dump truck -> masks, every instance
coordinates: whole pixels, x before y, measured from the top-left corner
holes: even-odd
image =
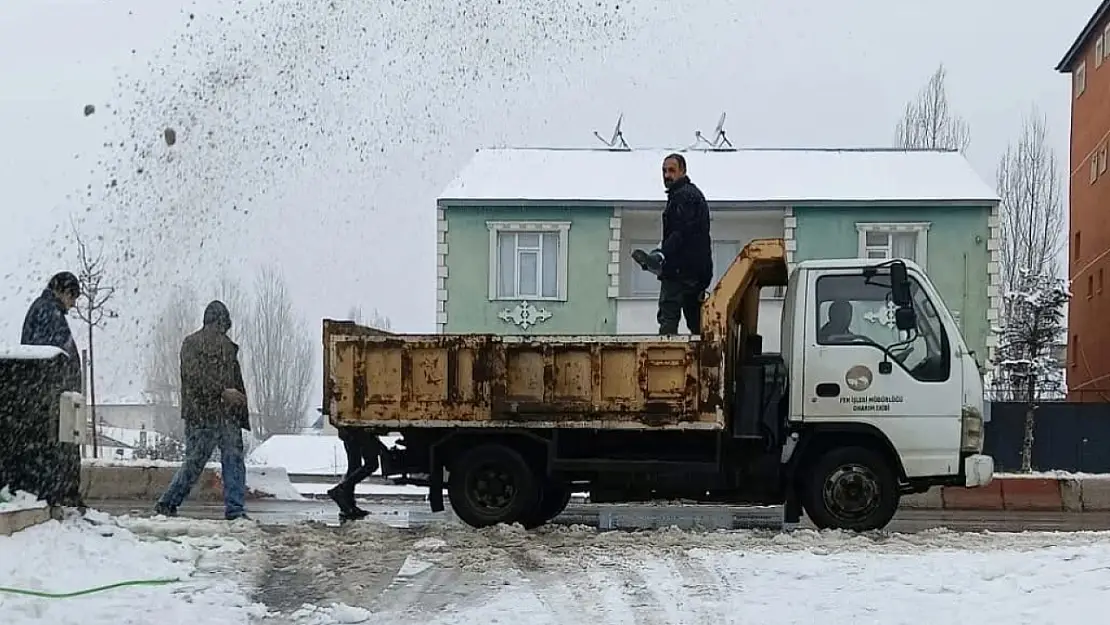
[[[457,517],[473,527],[512,522],[535,528],[564,511],[572,492],[588,492],[591,502],[681,501],[784,506],[784,523],[797,524],[803,511],[817,527],[864,531],[885,527],[895,514],[901,496],[941,485],[980,487],[991,483],[994,459],[982,453],[985,405],[981,369],[940,295],[923,270],[910,260],[802,260],[789,270],[783,240],[761,238],[744,247],[703,302],[699,335],[600,335],[394,334],[338,320],[323,320],[324,409],[332,425],[402,435],[382,464],[395,481],[428,485],[431,510],[444,510],[444,490]],[[765,353],[757,330],[761,288],[784,287],[780,353]]]

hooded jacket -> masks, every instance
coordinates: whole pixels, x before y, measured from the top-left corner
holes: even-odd
[[[243,429],[250,430],[249,411],[246,405],[232,406],[223,401],[222,393],[227,389],[235,389],[245,394],[245,387],[238,357],[239,347],[226,335],[231,326],[230,314],[221,302],[215,301],[208,305],[204,314],[204,326],[184,339],[180,353],[181,385],[181,417],[188,422],[203,424],[211,424],[226,420],[234,420]]]

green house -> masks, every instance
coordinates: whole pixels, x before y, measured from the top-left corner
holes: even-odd
[[[437,328],[446,333],[557,334],[655,334],[655,317],[658,280],[633,266],[630,250],[658,245],[661,213],[666,201],[660,171],[666,150],[524,149],[480,149],[437,199],[438,249]],[[718,277],[745,244],[754,238],[785,238],[790,262],[832,257],[907,258],[925,267],[959,321],[970,347],[988,358],[994,341],[989,328],[1000,307],[998,197],[958,152],[877,149],[740,149],[685,152],[690,179],[705,193],[711,207],[714,265]],[[766,288],[762,294],[760,330],[767,351],[778,350],[782,293]]]

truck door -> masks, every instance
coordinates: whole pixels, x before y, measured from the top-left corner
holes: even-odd
[[[958,471],[962,401],[962,360],[953,352],[950,334],[935,307],[944,305],[931,289],[910,272],[910,290],[918,325],[916,332],[900,332],[895,325],[889,273],[881,270],[877,276],[866,277],[862,268],[818,269],[807,272],[804,318],[804,355],[802,401],[802,419],[807,423],[849,423],[881,431],[899,453],[909,478],[953,474]]]

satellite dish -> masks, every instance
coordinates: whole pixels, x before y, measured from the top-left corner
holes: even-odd
[[[596,138],[611,149],[620,150],[629,150],[630,148],[623,138],[622,129],[623,113],[619,113],[618,119],[615,125],[611,138],[607,140],[600,135],[596,130],[593,134]]]

